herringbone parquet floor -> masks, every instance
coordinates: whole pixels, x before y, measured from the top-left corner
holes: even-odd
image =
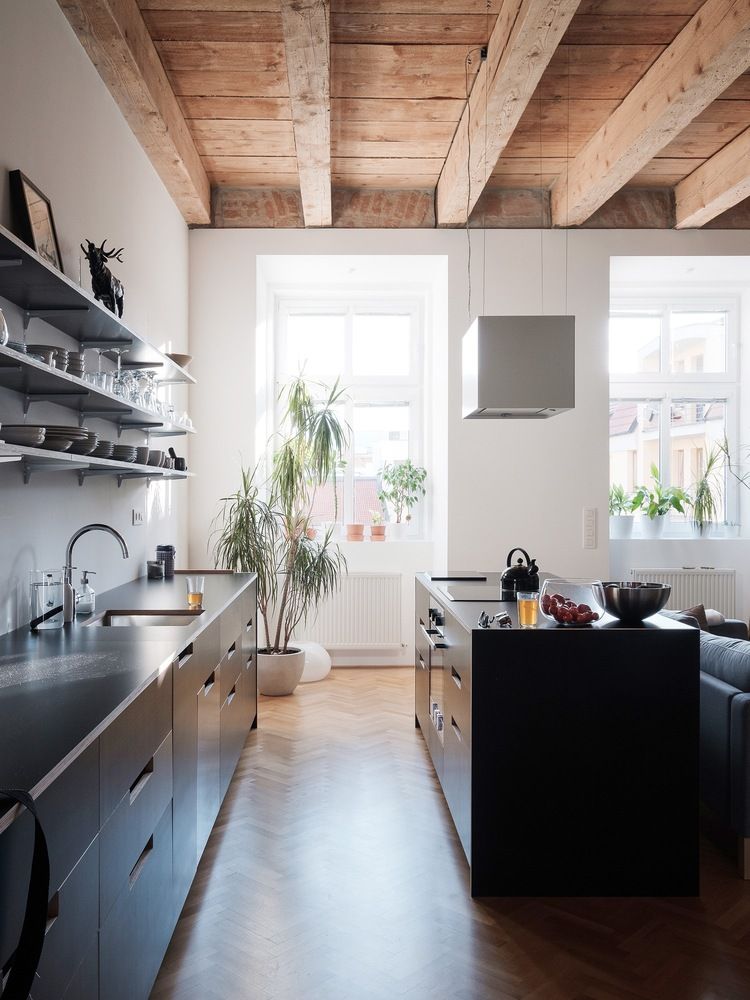
[[[261,700],[259,729],[251,734],[152,995],[152,1000],[602,1000],[748,1000],[750,996],[750,885],[738,879],[730,861],[708,842],[703,843],[702,896],[699,900],[620,900],[552,899],[472,901],[468,895],[465,862],[421,739],[413,724],[413,671],[391,670],[339,670],[323,683],[301,686],[291,698]]]

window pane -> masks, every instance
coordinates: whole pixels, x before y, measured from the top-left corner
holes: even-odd
[[[726,371],[727,314],[723,312],[672,312],[670,316],[671,348],[671,372],[696,372],[717,373]]]
[[[659,315],[633,314],[611,316],[609,322],[609,369],[611,374],[623,374],[653,372],[660,372],[661,319]]]
[[[380,486],[380,471],[385,463],[403,460],[409,457],[410,406],[407,402],[385,405],[355,405],[353,417],[354,460],[354,522],[359,523],[370,523],[373,512],[382,509],[377,497]],[[393,519],[391,513],[386,511],[386,519]]]
[[[285,355],[280,366],[285,373],[295,374],[303,370],[306,376],[337,376],[344,370],[345,317],[341,315],[310,315],[295,314],[287,316]]]
[[[343,523],[344,512],[343,508],[344,498],[343,494],[344,486],[343,477],[337,477],[336,483],[337,505],[333,484],[329,483],[317,488],[311,510],[311,521],[315,526],[333,522]]]
[[[650,482],[650,464],[659,465],[659,402],[631,400],[611,400],[609,413],[610,435],[610,484],[621,484],[627,492],[631,494],[639,485]]]
[[[382,314],[378,315],[354,314],[353,321],[352,363],[354,376],[408,376],[411,368],[411,317],[407,315]]]
[[[706,472],[708,462],[713,454],[712,469],[708,476],[717,506],[717,511],[714,520],[724,520],[725,471],[723,457],[718,447],[724,441],[726,422],[726,400],[685,400],[673,400],[670,419],[671,483],[693,493],[698,482]]]

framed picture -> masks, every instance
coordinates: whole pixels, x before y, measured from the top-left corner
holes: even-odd
[[[40,189],[18,169],[9,173],[12,205],[17,235],[32,248],[47,262],[62,272],[62,260],[50,202]]]

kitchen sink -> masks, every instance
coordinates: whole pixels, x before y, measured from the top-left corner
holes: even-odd
[[[204,611],[183,609],[162,611],[148,610],[107,610],[86,623],[86,627],[125,627],[188,626]]]

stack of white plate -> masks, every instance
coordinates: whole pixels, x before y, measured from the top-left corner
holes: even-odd
[[[84,352],[69,352],[68,358],[67,371],[68,374],[80,378],[84,375],[85,371]]]

